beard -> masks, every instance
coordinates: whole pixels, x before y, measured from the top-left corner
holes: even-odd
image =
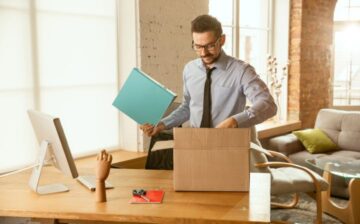
[[[216,62],[218,59],[220,55],[221,54],[216,55],[209,53],[206,54],[202,56],[201,57],[202,62],[206,65],[210,65]]]

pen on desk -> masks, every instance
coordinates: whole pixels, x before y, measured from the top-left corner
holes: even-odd
[[[150,200],[146,195],[146,191],[142,189],[134,189],[132,193],[133,193],[134,196],[139,196],[145,200],[145,201],[150,202]]]
[[[150,199],[144,195],[141,195],[139,196],[148,202],[150,202]]]

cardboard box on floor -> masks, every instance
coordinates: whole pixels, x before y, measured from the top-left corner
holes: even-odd
[[[174,128],[174,189],[177,191],[249,191],[249,159],[250,137],[250,129],[246,128],[231,128],[227,129],[209,128]]]

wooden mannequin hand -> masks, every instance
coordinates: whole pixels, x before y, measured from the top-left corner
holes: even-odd
[[[103,150],[98,154],[97,158],[96,175],[96,201],[99,202],[106,202],[105,180],[106,180],[109,174],[112,160],[112,155],[108,154],[105,150]]]
[[[109,174],[112,160],[112,155],[109,154],[105,151],[107,150],[103,150],[98,154],[97,158],[96,177],[97,180],[100,181],[105,181],[107,178]]]

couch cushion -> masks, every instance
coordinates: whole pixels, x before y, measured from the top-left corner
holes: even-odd
[[[299,192],[314,192],[315,188],[312,179],[309,174],[302,170],[291,167],[284,167],[271,169],[272,177],[271,194],[275,195],[276,194],[292,193]],[[316,172],[312,172],[320,183],[322,192],[328,188],[328,183],[320,176]]]
[[[314,129],[309,129],[298,131],[291,132],[302,142],[308,152],[313,153],[321,153],[336,150],[337,146],[322,130],[318,128]]]
[[[305,150],[304,146],[302,144],[297,138],[295,135],[291,134],[285,134],[287,135],[276,136],[278,137],[273,137],[266,141],[264,141],[263,147],[272,150],[280,152],[287,156],[292,154],[298,152]]]
[[[319,128],[324,131],[331,140],[336,144],[338,144],[338,137],[341,130],[341,126],[343,114],[346,112],[344,111],[337,110],[331,109],[322,109],[318,112],[315,124],[315,128]]]
[[[346,111],[330,109],[321,109],[318,114],[315,124],[315,128],[319,128],[327,134],[329,138],[343,150],[360,151],[360,112],[350,111]]]
[[[338,144],[341,149],[349,150],[358,151],[360,152],[360,113],[352,112],[350,112],[343,116],[341,128],[338,139]]]

